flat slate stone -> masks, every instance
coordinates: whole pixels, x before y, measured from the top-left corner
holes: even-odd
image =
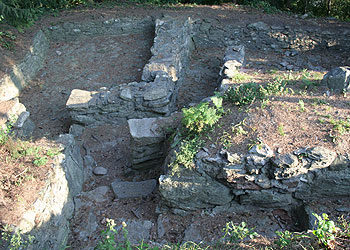
[[[66,104],[67,107],[70,108],[88,108],[88,102],[92,99],[91,92],[83,90],[77,89],[73,89],[69,98]]]
[[[114,181],[111,185],[114,193],[116,197],[120,199],[125,198],[135,198],[147,196],[152,193],[156,186],[157,182],[155,179],[150,179],[152,180],[148,180],[139,182],[123,182],[119,180]]]

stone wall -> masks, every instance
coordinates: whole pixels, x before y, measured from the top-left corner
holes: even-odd
[[[338,155],[334,152],[322,147],[308,148],[302,148],[292,153],[286,154],[274,153],[265,143],[253,147],[246,156],[241,156],[223,151],[211,158],[206,148],[196,154],[192,168],[188,169],[182,166],[174,175],[171,168],[167,174],[160,177],[160,193],[165,204],[169,207],[190,210],[208,208],[233,203],[237,205],[250,205],[267,208],[290,207],[322,198],[333,197],[346,197],[350,192],[350,161],[348,157]]]
[[[80,38],[96,36],[117,35],[122,35],[135,33],[150,32],[154,32],[154,20],[150,17],[141,19],[129,18],[115,18],[107,20],[102,21],[76,22],[66,22],[61,25],[55,25],[48,28],[44,30],[45,33],[50,40],[57,41],[71,41]]]
[[[62,150],[60,154],[54,158],[53,170],[47,179],[46,184],[39,193],[39,198],[33,203],[32,207],[25,212],[17,228],[23,233],[29,234],[35,237],[34,243],[27,249],[62,249],[66,244],[70,230],[69,225],[69,219],[73,216],[74,208],[73,197],[81,191],[84,178],[82,158],[80,154],[80,148],[76,145],[72,135],[67,134],[61,135],[58,140],[59,146]]]
[[[98,91],[73,90],[66,104],[67,107],[74,122],[87,125],[98,124],[111,123],[118,118],[128,118],[126,119],[166,116],[168,116],[175,111],[175,105],[178,89],[182,83],[179,80],[184,72],[192,47],[191,31],[192,27],[191,20],[171,19],[156,20],[155,36],[151,59],[144,69],[142,77],[143,82],[132,82],[128,84],[119,85],[108,89],[103,88]]]
[[[43,66],[44,62],[46,58],[46,53],[49,47],[49,41],[43,31],[39,31],[35,37],[34,37],[32,45],[29,52],[26,55],[22,62],[17,65],[14,65],[9,73],[4,75],[0,80],[0,101],[6,101],[18,96],[20,92],[27,84],[37,73]]]

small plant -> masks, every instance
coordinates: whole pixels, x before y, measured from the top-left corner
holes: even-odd
[[[231,147],[233,143],[232,144],[233,139],[231,134],[225,131],[224,131],[222,136],[220,137],[220,141],[225,149],[227,149]]]
[[[246,81],[247,81],[252,78],[250,77],[252,76],[238,72],[231,78],[232,81],[236,83],[240,83]]]
[[[49,148],[46,153],[47,156],[51,158],[53,158],[53,157],[58,155],[60,152],[61,151],[57,148]]]
[[[179,165],[182,165],[188,169],[190,169],[191,168],[193,164],[193,160],[196,154],[203,143],[204,142],[198,138],[200,137],[195,137],[192,139],[186,139],[181,142],[180,146],[179,151],[174,154],[176,154],[176,158],[174,162],[172,163],[173,169],[173,173],[176,173],[178,169]]]
[[[290,246],[293,240],[293,233],[287,230],[283,232],[280,231],[276,231],[276,234],[279,238],[274,242],[281,248],[282,248]]]
[[[1,241],[4,241],[9,244],[7,249],[10,250],[17,250],[24,249],[28,247],[32,244],[34,240],[34,236],[28,235],[27,238],[23,236],[20,230],[15,231],[15,232],[7,226],[6,226],[2,229],[1,236]]]
[[[186,128],[187,128],[190,133],[198,134],[204,130],[211,127],[220,119],[221,115],[218,109],[219,108],[221,108],[222,102],[222,100],[220,104],[220,99],[216,98],[213,100],[214,105],[218,105],[219,106],[211,107],[210,108],[209,103],[201,103],[198,105],[194,107],[188,108],[183,109],[183,119],[182,121],[185,127]]]
[[[12,134],[12,132],[13,124],[10,122],[6,124],[4,128],[0,128],[0,145],[4,145],[9,139]]]
[[[313,214],[317,220],[315,223],[317,228],[311,232],[318,238],[320,244],[321,242],[324,246],[328,247],[333,244],[335,239],[335,235],[337,231],[334,222],[330,220],[329,219],[328,215],[324,213],[323,212],[322,217],[314,213]]]
[[[306,111],[305,106],[305,104],[303,100],[299,100],[298,104],[299,102],[299,108],[300,112],[305,112]]]
[[[256,100],[261,99],[261,100],[265,98],[265,94],[262,90],[263,87],[258,84],[254,83],[247,83],[235,88],[234,87],[229,89],[225,94],[224,98],[228,101],[229,101],[238,106],[242,106],[251,104],[252,103]]]
[[[234,125],[231,127],[232,131],[233,134],[238,135],[245,135],[249,133],[245,130],[244,129],[245,124],[246,126],[245,122],[245,118],[243,121],[239,122],[239,123]]]
[[[338,224],[341,230],[340,232],[340,236],[343,237],[348,237],[349,239],[350,235],[350,223],[344,216],[343,214],[342,216],[338,218],[337,224]]]
[[[248,225],[244,222],[242,222],[238,225],[235,225],[232,221],[225,224],[227,225],[221,230],[224,232],[224,236],[222,238],[225,242],[232,243],[238,243],[248,237],[252,239],[258,236],[258,234],[251,229],[246,226]]]
[[[281,123],[278,127],[278,131],[279,135],[284,136],[285,136],[284,125],[282,124]]]
[[[278,239],[273,242],[281,248],[281,249],[287,247],[291,247],[291,246],[293,242],[294,241],[299,238],[308,238],[309,236],[302,234],[298,234],[294,232],[291,232],[287,230],[283,232],[279,231],[277,231],[275,232],[278,237]]]
[[[116,239],[117,235],[117,231],[115,228],[116,225],[113,219],[106,219],[107,223],[106,229],[101,232],[102,239],[98,242],[96,249],[99,250],[112,250],[117,249],[117,244]]]
[[[34,160],[33,159],[33,164],[39,167],[42,166],[47,165],[45,164],[49,161],[48,160],[46,156],[36,156]]]

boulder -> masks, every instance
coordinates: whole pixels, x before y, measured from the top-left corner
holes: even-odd
[[[340,67],[334,68],[325,75],[322,80],[322,84],[327,86],[335,91],[339,92],[346,91],[346,92],[350,91],[350,67],[346,66],[347,67]]]

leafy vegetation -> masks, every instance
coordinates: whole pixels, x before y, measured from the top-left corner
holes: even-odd
[[[24,249],[31,245],[34,241],[34,237],[30,235],[26,236],[22,234],[20,230],[13,232],[13,230],[7,226],[4,226],[1,231],[1,235],[0,242],[2,241],[2,243],[8,244],[7,250],[15,250]]]
[[[238,243],[248,237],[251,239],[258,236],[258,234],[251,229],[246,226],[248,225],[244,222],[242,222],[238,225],[236,225],[231,221],[225,224],[227,225],[223,228],[224,235],[222,238],[225,242],[230,243]]]
[[[260,237],[258,233],[254,231],[254,228],[249,228],[245,222],[235,223],[231,221],[226,223],[223,229],[221,238],[217,241],[209,243],[195,243],[190,241],[182,243],[172,244],[164,244],[161,246],[152,246],[143,242],[135,245],[131,244],[128,236],[127,225],[123,222],[120,232],[116,229],[116,223],[111,219],[107,219],[106,229],[101,232],[101,238],[96,248],[98,250],[116,250],[114,249],[127,250],[135,249],[138,250],[196,250],[219,249],[248,249],[239,247],[242,242],[248,242],[252,239]],[[329,219],[327,214],[318,215],[312,214],[317,218],[316,229],[311,232],[291,232],[287,230],[283,231],[276,231],[276,237],[273,246],[263,248],[260,244],[258,248],[251,244],[249,249],[324,249],[326,247],[333,250],[336,239],[349,239],[349,227],[350,223],[344,217],[340,217],[337,225]],[[119,233],[122,233],[122,240],[117,241]]]
[[[320,243],[327,247],[330,246],[331,242],[335,240],[335,235],[337,231],[334,222],[330,220],[327,214],[323,213],[322,216],[313,213],[317,220],[316,224],[317,228],[313,230],[313,234],[317,237]]]

